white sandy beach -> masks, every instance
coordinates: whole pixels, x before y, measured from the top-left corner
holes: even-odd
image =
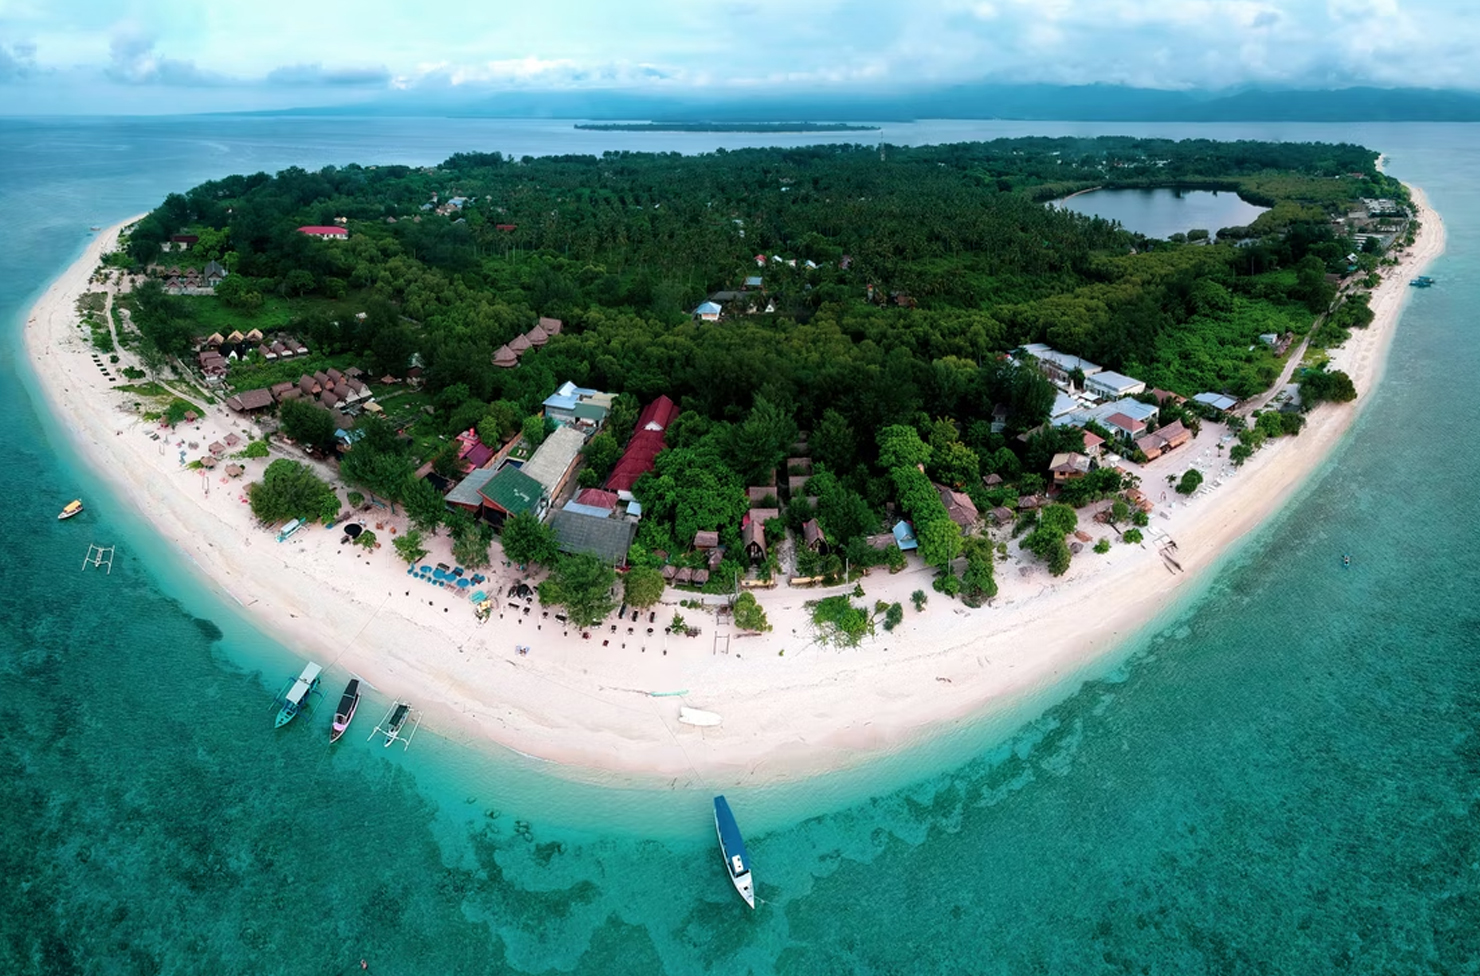
[[[1150,537],[1142,547],[1117,543],[1106,556],[1083,551],[1059,580],[1017,554],[998,566],[999,595],[991,606],[973,611],[934,592],[916,556],[898,576],[879,569],[863,581],[867,601],[904,602],[905,624],[848,650],[814,644],[803,603],[834,591],[781,588],[759,595],[775,629],[764,636],[731,637],[728,654],[714,652],[715,617],[690,609],[679,611],[703,632],[697,639],[662,635],[682,595],[671,589],[649,637],[647,621],[569,635],[536,604],[526,617],[501,602],[513,573],[496,561],[490,590],[501,598],[499,610],[481,626],[461,595],[412,580],[389,544],[372,553],[340,544],[340,532],[312,526],[283,543],[255,524],[243,499],[244,481],[258,477],[267,460],[249,461],[242,481],[183,468],[177,441],[195,442],[188,460],[231,431],[250,438],[253,425],[214,404],[200,422],[168,432],[142,420],[95,363],[87,331],[77,327],[76,301],[124,224],[109,229],[53,284],[29,314],[24,340],[47,397],[90,462],[225,593],[239,601],[268,633],[333,671],[330,684],[354,670],[382,691],[424,707],[427,733],[503,746],[568,766],[571,772],[724,784],[791,779],[853,763],[908,745],[951,723],[1009,704],[1114,650],[1168,606],[1176,591],[1208,571],[1222,553],[1280,508],[1335,447],[1378,381],[1414,275],[1444,250],[1444,226],[1415,188],[1422,231],[1371,297],[1376,320],[1333,354],[1333,365],[1350,373],[1360,395],[1354,404],[1319,406],[1300,436],[1271,442],[1231,477],[1215,446],[1221,428],[1206,424],[1200,437],[1142,470],[1142,490],[1159,504],[1150,524],[1174,540],[1183,575],[1170,572]],[[1166,477],[1190,467],[1223,484],[1183,504],[1173,492],[1160,503]],[[721,727],[699,730],[676,722],[680,703],[722,713]],[[369,517],[384,543],[404,518]],[[452,562],[444,533],[426,561]],[[923,614],[908,607],[915,588],[931,594]],[[1081,517],[1081,526],[1097,538],[1114,533]],[[650,697],[649,692],[680,691],[685,697]]]

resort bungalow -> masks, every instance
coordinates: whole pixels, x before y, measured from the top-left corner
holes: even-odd
[[[911,523],[902,520],[893,525],[892,532],[896,545],[903,551],[910,551],[918,548],[918,542]]]
[[[619,567],[626,565],[627,555],[637,530],[636,522],[601,517],[565,510],[554,512],[550,520],[560,551],[573,554],[589,554],[612,566]]]
[[[567,381],[543,401],[544,415],[564,424],[575,425],[584,421],[593,426],[600,426],[605,420],[614,399],[613,395],[592,389],[577,387],[574,383]]]
[[[500,529],[508,517],[527,512],[541,519],[549,502],[542,485],[519,469],[510,465],[504,465],[477,490],[482,501],[481,518]],[[449,493],[448,500],[453,501],[453,493]],[[457,493],[462,485],[453,490]],[[471,478],[479,473],[475,471]]]
[[[1193,401],[1220,411],[1229,411],[1235,408],[1239,402],[1236,398],[1223,394],[1205,392],[1193,396]]]
[[[699,321],[710,322],[718,322],[723,308],[719,304],[710,301],[706,301],[698,306],[692,313],[694,319]]]
[[[747,488],[747,493],[751,507],[775,504],[779,497],[778,489],[774,486],[752,486]]]
[[[517,356],[507,344],[501,346],[495,353],[492,359],[492,365],[502,368],[512,368],[518,365],[519,360]]]
[[[562,511],[575,512],[598,518],[611,518],[615,513],[618,497],[613,493],[594,488],[588,488],[582,490],[562,507]]]
[[[1132,441],[1146,432],[1146,423],[1122,413],[1117,412],[1103,419],[1104,425],[1113,433]]]
[[[998,527],[1010,524],[1015,518],[1013,511],[1011,509],[1001,506],[992,508],[990,513],[993,523]]]
[[[297,227],[297,232],[311,237],[322,239],[332,239],[343,240],[348,239],[349,235],[347,228],[336,226],[310,226]]]
[[[544,331],[547,335],[552,337],[561,334],[563,328],[563,324],[562,320],[542,316],[538,318],[537,326]]]
[[[1146,434],[1135,442],[1137,447],[1145,453],[1148,459],[1153,459],[1170,450],[1183,445],[1191,438],[1191,434],[1180,421],[1174,421],[1153,432]]]
[[[259,388],[246,391],[226,400],[227,407],[238,413],[247,413],[269,408],[273,405],[273,398],[269,390],[265,388]]]
[[[766,557],[766,548],[763,523],[751,513],[746,519],[742,527],[742,544],[748,559],[752,562],[763,561]]]
[[[979,513],[971,499],[965,493],[937,484],[936,489],[950,519],[958,525],[963,531],[969,529],[979,518]]]
[[[693,542],[693,548],[700,551],[707,551],[716,548],[719,544],[719,533],[716,531],[709,531],[701,530],[696,533]]]
[[[1091,458],[1096,458],[1100,457],[1102,447],[1105,443],[1104,439],[1091,431],[1085,430],[1083,432],[1084,454]]]
[[[829,545],[824,533],[816,519],[811,519],[803,523],[802,530],[803,542],[807,549],[819,554],[826,554],[829,550]]]
[[[206,265],[204,271],[204,279],[207,286],[213,288],[226,278],[230,274],[224,267],[215,260],[211,260]]]
[[[273,399],[280,402],[285,394],[292,390],[296,389],[295,385],[290,382],[281,382],[270,387],[269,391]]]
[[[1086,375],[1084,386],[1086,391],[1102,399],[1112,399],[1130,396],[1143,392],[1147,385],[1142,381],[1108,370],[1103,370],[1092,375]]]
[[[447,503],[477,517],[484,503],[481,492],[498,473],[499,469],[490,467],[474,469],[446,494],[445,499]]]
[[[1072,452],[1055,454],[1051,460],[1049,469],[1055,484],[1062,484],[1066,482],[1082,478],[1088,474],[1090,469],[1090,460],[1087,456]]]
[[[523,336],[531,348],[540,348],[547,344],[549,340],[549,334],[538,324]]]

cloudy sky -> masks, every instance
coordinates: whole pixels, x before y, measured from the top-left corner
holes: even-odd
[[[1357,84],[1480,89],[1480,4],[1472,0],[626,0],[544,0],[540,2],[418,0],[0,0],[0,113],[189,111],[320,105],[366,100],[397,89],[427,93],[592,88],[714,95],[751,88],[780,93],[839,89],[889,91],[967,81],[1125,84],[1161,88],[1220,88],[1251,83],[1327,87]]]

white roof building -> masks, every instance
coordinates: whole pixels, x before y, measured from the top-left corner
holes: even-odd
[[[1146,384],[1142,381],[1108,370],[1103,370],[1092,375],[1087,372],[1084,386],[1086,390],[1104,398],[1126,397],[1146,391]]]

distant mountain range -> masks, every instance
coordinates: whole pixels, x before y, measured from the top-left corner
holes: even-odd
[[[717,96],[694,98],[599,90],[430,95],[409,91],[354,105],[253,113],[280,115],[427,116],[609,120],[648,120],[665,123],[751,123],[792,121],[885,122],[935,118],[1074,121],[1193,122],[1299,121],[1310,122],[1405,121],[1480,122],[1480,93],[1450,90],[1354,88],[1324,90],[1252,89],[1231,92],[1173,91],[1105,85],[1077,86],[971,84],[901,93],[825,93],[759,97]]]

